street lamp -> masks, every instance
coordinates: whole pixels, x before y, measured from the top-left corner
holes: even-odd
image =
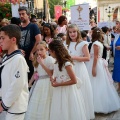
[[[46,0],[43,0],[43,4],[44,12],[44,16],[46,16]]]
[[[63,3],[64,8],[66,9],[67,1],[68,0],[65,0]],[[66,16],[66,10],[63,11],[65,16]]]
[[[110,22],[111,13],[113,13],[114,8],[111,8],[109,5],[108,9],[106,8],[105,10],[107,14],[108,12],[108,16]]]
[[[31,13],[35,12],[33,11],[34,5],[34,1],[32,0],[28,0],[28,7]]]

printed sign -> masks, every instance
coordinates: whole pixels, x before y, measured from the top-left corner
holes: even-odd
[[[89,4],[81,4],[77,5],[71,6],[71,23],[74,24],[75,24],[79,27],[80,31],[85,30],[90,30],[89,21]]]

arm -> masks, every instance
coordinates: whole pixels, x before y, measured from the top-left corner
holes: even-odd
[[[34,72],[30,80],[29,79],[29,83],[28,86],[31,87],[33,82],[34,82],[35,78],[34,80],[34,73],[36,72]]]
[[[72,85],[77,83],[77,79],[71,65],[69,65],[65,67],[68,74],[70,78],[70,80],[65,82],[59,83],[58,84],[55,80],[51,80],[53,81],[52,84],[53,87],[64,86]]]
[[[50,77],[51,76],[53,75],[53,70],[48,69],[44,64],[43,62],[41,65],[42,67]]]
[[[35,40],[36,40],[33,48],[30,54],[30,55],[29,59],[32,60],[33,60],[33,54],[34,54],[36,50],[36,46],[41,40],[41,34],[39,34],[35,36]]]
[[[89,61],[90,60],[90,56],[89,52],[88,47],[87,45],[84,45],[82,49],[82,51],[84,54],[84,56],[82,57],[76,56],[72,56],[73,61],[74,60],[78,60],[76,61],[82,62]]]
[[[43,60],[44,59],[39,56],[37,58],[37,60],[38,62],[46,72],[49,76],[52,76],[53,72],[53,70],[51,70],[48,68],[47,67],[44,63]],[[51,64],[52,64],[52,63],[51,62]]]
[[[99,49],[97,45],[95,45],[93,46],[94,50],[94,57],[92,69],[92,74],[95,78],[96,74],[96,68],[98,57],[98,53]]]
[[[120,46],[116,46],[115,48],[116,50],[120,50]]]

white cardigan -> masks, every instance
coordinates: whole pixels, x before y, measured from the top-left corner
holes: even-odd
[[[29,94],[28,87],[28,79],[27,74],[29,71],[27,64],[24,58],[21,54],[16,54],[16,53],[11,56],[9,56],[9,59],[5,60],[0,67],[4,66],[1,73],[2,87],[2,107],[10,113],[17,114],[26,112],[28,103],[28,98]]]

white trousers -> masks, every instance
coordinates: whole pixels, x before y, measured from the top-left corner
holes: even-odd
[[[110,58],[110,50],[108,51],[107,52],[106,60],[108,61]]]
[[[24,120],[25,114],[24,112],[24,114],[20,114],[16,115],[18,114],[13,114],[7,113],[6,115],[6,119],[4,120]]]

